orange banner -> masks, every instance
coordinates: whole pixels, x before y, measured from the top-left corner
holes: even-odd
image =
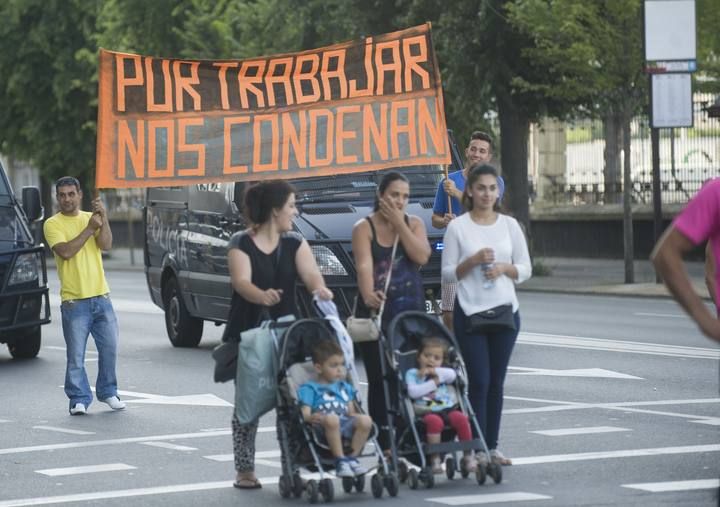
[[[393,33],[347,42],[316,50],[244,60],[188,60],[159,58],[100,50],[96,188],[115,188],[173,186],[212,182],[305,177],[375,170],[389,167],[450,162],[440,76],[432,43],[429,24]]]

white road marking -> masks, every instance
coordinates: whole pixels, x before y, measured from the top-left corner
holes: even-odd
[[[720,426],[720,418],[707,418],[709,419],[689,421],[693,423],[704,424],[714,426]]]
[[[235,455],[231,454],[221,454],[217,455],[209,455],[203,456],[203,458],[215,461],[222,462],[228,462],[233,461]],[[281,456],[281,450],[272,450],[270,451],[258,451],[254,454],[256,458],[276,458]]]
[[[92,435],[96,433],[94,432],[86,431],[70,429],[50,426],[36,425],[38,426],[33,426],[33,429],[37,429],[58,432],[71,434],[82,435]]]
[[[471,495],[464,495],[440,497],[426,498],[426,501],[456,506],[459,505],[475,505],[492,503],[513,502],[539,500],[547,500],[554,497],[544,495],[522,492],[511,492],[507,493],[498,493]]]
[[[651,492],[687,491],[702,489],[712,489],[720,487],[720,479],[706,479],[704,480],[696,480],[676,481],[649,483],[624,484],[622,487],[636,489]]]
[[[209,455],[203,456],[203,458],[219,462],[228,462],[233,461],[235,455],[231,454],[220,454],[218,455]]]
[[[256,466],[258,464],[263,465],[267,467],[278,468],[282,468],[282,466],[281,462],[277,461],[270,460],[264,459],[257,459],[256,457],[255,462]]]
[[[0,423],[6,423],[10,422],[10,420],[2,419],[0,419]]]
[[[677,318],[689,318],[685,315],[681,314],[671,314],[655,313],[637,312],[633,315],[640,316],[656,317]]]
[[[562,462],[635,457],[695,453],[716,452],[720,451],[720,444],[709,444],[705,445],[679,446],[674,447],[654,448],[608,451],[590,452],[570,454],[552,455],[527,457],[513,458],[513,465],[523,465]]]
[[[704,416],[693,414],[687,414],[635,408],[641,406],[666,405],[705,404],[713,404],[720,403],[720,398],[662,400],[639,402],[591,403],[584,403],[532,398],[505,396],[505,399],[534,402],[539,403],[548,403],[553,404],[548,406],[503,410],[503,414],[509,415],[514,414],[521,414],[595,408],[628,412],[645,413],[655,415],[661,415],[691,419],[695,420],[691,422],[714,421],[717,418],[709,416]],[[709,422],[706,424],[714,424],[713,422]]]
[[[642,354],[705,359],[720,360],[720,350],[712,348],[693,347],[657,344],[622,340],[614,340],[583,337],[521,332],[518,337],[518,343],[524,344],[568,348]]]
[[[582,427],[546,430],[529,431],[532,433],[548,436],[561,436],[580,435],[604,433],[616,432],[631,431],[630,429],[626,428],[606,426],[599,426],[595,427]]]
[[[160,441],[225,436],[231,434],[231,429],[214,431],[207,431],[192,433],[171,434],[139,437],[130,437],[114,439],[62,443],[0,449],[0,455],[17,454],[21,453],[63,449],[78,448],[135,443],[150,441]],[[258,433],[271,432],[275,432],[275,426],[258,427]]]
[[[124,400],[127,402],[125,403],[138,404],[184,405],[197,406],[231,407],[234,405],[212,394],[196,394],[190,395],[170,396],[129,391],[119,390],[118,394],[122,396],[134,397],[139,399]]]
[[[511,375],[525,375],[550,376],[573,377],[608,378],[643,380],[643,378],[600,368],[573,369],[559,370],[538,368],[518,367],[510,366],[508,370],[516,370],[508,372]]]
[[[154,447],[180,451],[193,451],[197,450],[197,448],[186,446],[179,445],[166,442],[158,441],[160,442],[139,442],[139,444]]]
[[[121,463],[114,463],[110,464],[94,465],[61,468],[57,468],[41,470],[37,470],[36,473],[54,477],[61,476],[77,475],[93,473],[116,471],[129,470],[137,469],[136,467]]]

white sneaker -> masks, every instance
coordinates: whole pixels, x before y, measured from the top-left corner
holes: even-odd
[[[84,404],[80,403],[76,403],[69,411],[71,415],[85,415],[87,412],[87,408]]]
[[[102,400],[101,401],[107,404],[114,410],[123,410],[126,408],[126,404],[120,400],[117,396],[113,396],[106,399]]]

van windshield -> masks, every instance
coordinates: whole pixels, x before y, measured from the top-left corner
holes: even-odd
[[[3,202],[3,197],[0,195],[0,251],[17,248],[22,248],[32,245],[32,240],[17,213],[16,208],[12,205]]]
[[[422,197],[433,197],[440,181],[444,176],[442,165],[419,165],[376,171],[299,179],[292,182],[296,190],[296,198],[298,202],[320,202],[341,199],[373,199],[377,186],[385,173],[394,170],[401,172],[409,179],[411,196],[413,200]]]

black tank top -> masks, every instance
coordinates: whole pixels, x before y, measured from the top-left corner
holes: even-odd
[[[385,304],[382,317],[382,327],[386,328],[392,318],[399,313],[408,310],[416,310],[423,311],[425,307],[422,281],[419,271],[419,266],[408,257],[401,242],[398,242]],[[392,254],[392,246],[386,247],[379,244],[375,227],[370,217],[366,217],[372,231],[371,248],[371,253],[373,261],[373,277],[375,290],[384,290],[387,275]],[[405,221],[409,226],[409,218],[406,214]]]
[[[231,237],[228,245],[229,249],[237,248],[247,254],[250,260],[252,271],[251,282],[263,291],[271,288],[282,289],[283,293],[279,303],[271,307],[266,307],[249,302],[234,290],[233,292],[227,326],[223,337],[223,341],[232,336],[236,337],[244,331],[256,327],[262,319],[269,317],[275,319],[284,315],[292,314],[298,317],[298,311],[296,301],[295,292],[298,275],[296,267],[295,258],[298,249],[302,242],[302,236],[296,233],[290,232],[282,234],[277,248],[272,253],[265,253],[258,248],[249,231],[243,231],[235,234]]]

